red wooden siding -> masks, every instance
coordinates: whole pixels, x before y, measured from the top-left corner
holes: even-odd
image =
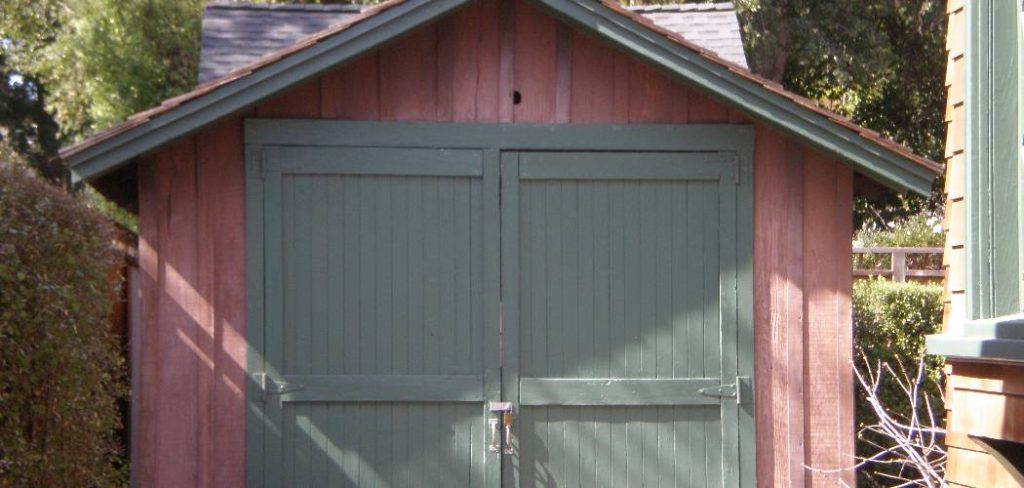
[[[141,486],[244,486],[245,411],[244,180],[241,118],[232,118],[146,158],[140,166],[140,263],[142,271],[143,360],[140,373],[141,448],[137,466]],[[750,123],[738,113],[520,2],[483,0],[466,7],[453,16],[261,105],[253,111],[259,117],[480,122],[600,123]],[[835,486],[835,475],[811,475],[802,466],[829,468],[850,464],[853,443],[849,256],[851,236],[852,172],[757,124],[755,158],[755,304],[758,481],[760,486]],[[513,89],[523,96],[520,104],[512,104]]]
[[[854,434],[853,417],[851,275],[849,260],[852,237],[852,171],[757,124],[755,156],[755,216],[754,289],[758,480],[760,486],[836,486],[839,474],[805,470],[803,466],[826,470],[853,465]],[[843,481],[853,486],[853,472],[843,472]]]
[[[181,141],[144,161],[140,168],[140,256],[142,304],[141,357],[139,376],[139,457],[134,465],[139,486],[243,486],[245,439],[245,369],[244,176],[241,119],[231,119]]]

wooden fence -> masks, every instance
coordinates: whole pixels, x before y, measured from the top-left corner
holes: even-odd
[[[885,276],[896,282],[904,282],[908,280],[925,281],[941,281],[944,277],[944,272],[941,267],[943,248],[939,247],[854,247],[853,274],[855,278],[864,277]]]

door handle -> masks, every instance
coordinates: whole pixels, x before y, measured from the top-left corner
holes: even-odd
[[[488,420],[490,431],[490,440],[488,448],[488,452],[498,453],[501,449],[501,437],[499,425],[499,420],[497,417],[493,417]]]
[[[505,454],[513,454],[512,437],[512,428],[514,420],[514,416],[511,409],[503,413],[502,418],[503,418],[504,434],[504,448],[502,452]]]
[[[488,410],[495,415],[488,420],[490,428],[490,442],[488,450],[495,453],[513,454],[512,435],[512,429],[514,421],[514,415],[511,402],[490,402]]]

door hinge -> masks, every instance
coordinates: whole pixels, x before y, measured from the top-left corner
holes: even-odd
[[[302,390],[306,387],[300,384],[274,380],[266,373],[256,373],[256,379],[261,389],[264,401],[268,396],[275,395],[280,395]]]
[[[750,401],[752,395],[752,391],[750,377],[742,376],[736,376],[736,383],[703,388],[699,390],[700,395],[716,398],[736,398],[737,404],[743,404]]]

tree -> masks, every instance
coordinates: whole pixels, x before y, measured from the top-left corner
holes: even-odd
[[[42,176],[56,183],[63,183],[64,173],[60,164],[53,161],[58,149],[57,124],[45,109],[45,94],[36,79],[8,70],[6,56],[0,53],[0,80],[6,80],[6,83],[0,83],[0,159],[10,160],[22,158],[39,170]]]
[[[58,124],[59,130],[53,129],[54,148],[120,122],[133,113],[152,107],[165,99],[191,89],[195,84],[199,50],[199,32],[203,0],[6,0],[0,11],[0,53],[5,61],[0,81],[13,88],[21,87],[30,97],[19,99],[37,103],[8,105],[9,113],[0,122],[6,133],[16,133],[18,120],[38,120],[43,112]],[[39,161],[31,147],[11,141],[13,149],[26,155],[34,165]],[[16,79],[27,83],[11,83]]]
[[[736,0],[749,64],[753,71],[819,103],[910,148],[916,153],[936,161],[942,161],[945,128],[944,123],[945,25],[944,2],[936,0],[867,0],[856,2],[837,2],[830,0]],[[856,205],[858,220],[883,224],[923,211],[935,211],[941,204],[941,180],[930,199],[886,193],[867,199],[859,199]]]

